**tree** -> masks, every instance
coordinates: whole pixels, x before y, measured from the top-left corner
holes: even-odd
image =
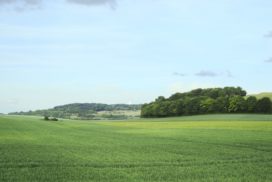
[[[160,102],[156,102],[153,104],[153,108],[155,113],[155,116],[160,117],[165,117],[169,115],[169,109],[168,111],[169,106],[167,101],[162,101]]]
[[[185,111],[184,110],[185,107],[184,102],[182,99],[178,99],[180,100],[172,101],[175,103],[176,107],[176,112],[177,110],[176,115],[178,115],[179,116],[184,114]]]
[[[44,116],[44,120],[48,121],[49,120],[50,120],[48,116]]]
[[[246,94],[247,94],[245,90],[244,90],[240,87],[234,88],[236,87],[225,87],[223,88],[224,96],[228,96],[228,97],[237,95],[242,96],[246,96]]]
[[[240,87],[226,87],[222,88],[195,89],[189,92],[182,93],[178,93],[174,94],[168,98],[160,96],[153,102],[149,104],[145,104],[142,108],[141,117],[160,117],[175,116],[190,115],[212,113],[242,113],[246,112],[253,113],[259,112],[260,113],[272,113],[272,104],[269,98],[265,98],[258,100],[254,97],[249,97],[245,100],[246,93],[247,92]]]
[[[253,96],[251,96],[246,99],[247,104],[246,102],[247,108],[247,112],[252,113],[254,113],[256,111],[257,105],[257,98]]]
[[[213,99],[215,99],[219,97],[220,91],[222,89],[218,88],[213,88],[215,89],[207,89],[208,93],[207,91],[207,96],[208,96]]]
[[[215,101],[216,101],[215,106],[215,112],[220,113],[226,113],[228,112],[229,102],[229,98],[226,96],[222,96],[218,97]]]
[[[228,111],[232,113],[238,113],[245,112],[246,110],[246,103],[245,99],[241,96],[240,95],[236,95],[231,97],[230,96],[229,105]]]
[[[207,98],[207,99],[201,101],[200,105],[201,109],[201,113],[211,113],[215,112],[216,108],[215,105],[216,107],[215,103],[216,105],[216,100],[211,98]]]
[[[148,104],[144,104],[141,109],[141,117],[152,117],[153,116],[152,103]]]
[[[193,90],[187,94],[191,97],[195,97],[202,96],[203,92],[202,94],[203,89],[199,88],[194,90]]]
[[[236,94],[242,96],[246,96],[247,94],[248,93],[241,88],[242,87],[237,87],[236,90]]]
[[[165,97],[161,96],[160,96],[154,101],[157,102],[161,102],[166,100]]]
[[[201,109],[200,108],[201,97],[197,97],[189,98],[189,97],[185,99],[184,106],[184,112],[187,116],[188,115],[200,114]]]
[[[257,106],[256,111],[259,113],[271,113],[272,111],[272,104],[270,98],[266,97],[262,98],[257,101]]]
[[[179,114],[178,115],[178,110],[179,106],[178,108],[178,102],[174,101],[168,101],[169,103],[169,109],[168,107],[169,116],[178,116]]]

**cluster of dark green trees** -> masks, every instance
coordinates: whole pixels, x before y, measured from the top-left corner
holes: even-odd
[[[166,99],[162,96],[158,97],[154,102],[147,104],[143,104],[141,111],[141,117],[163,117],[174,116],[193,115],[200,114],[223,113],[272,113],[272,103],[270,99],[266,97],[259,99],[253,96],[246,97],[247,92],[240,87],[226,87],[222,88],[196,89],[189,92],[183,93],[177,93],[173,95]]]

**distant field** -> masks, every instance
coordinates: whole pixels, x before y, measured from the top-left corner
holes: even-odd
[[[114,119],[115,116],[118,120],[118,115],[120,119],[121,118],[128,119],[133,119],[141,117],[140,116],[141,111],[139,110],[115,110],[113,111],[100,111],[96,113],[98,114],[95,114],[95,118],[99,119],[103,119],[102,120],[107,118],[108,116],[108,119]]]
[[[163,118],[147,119],[149,120],[144,119],[138,120],[137,121],[177,121],[272,121],[272,115],[266,114],[215,114],[211,115],[201,115],[187,116],[179,117]]]
[[[132,181],[136,182],[147,181],[161,182],[168,181],[262,181],[272,181],[272,115],[252,115],[238,114],[236,115],[211,115],[157,119],[145,119],[122,121],[80,121],[64,120],[57,122],[51,122],[45,121],[38,117],[10,116],[0,116],[0,181],[106,181],[127,182]]]

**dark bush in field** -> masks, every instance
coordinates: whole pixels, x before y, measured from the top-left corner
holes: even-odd
[[[58,119],[54,117],[50,118],[52,117],[44,116],[44,120],[49,121],[58,121]]]
[[[49,119],[49,117],[48,116],[44,116],[44,120],[48,121]]]

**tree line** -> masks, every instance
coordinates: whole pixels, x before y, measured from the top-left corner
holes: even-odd
[[[74,119],[81,119],[85,120],[94,119],[99,111],[136,111],[141,109],[141,105],[133,104],[135,105],[123,104],[114,104],[108,105],[110,104],[94,103],[72,103],[74,104],[70,104],[59,106],[57,106],[51,109],[40,110],[23,112],[18,112],[8,113],[11,115],[29,115],[42,116],[46,116],[55,118]],[[126,117],[126,116],[121,115],[117,116],[118,115],[102,115],[108,118],[118,119],[122,119]]]
[[[164,117],[175,116],[194,115],[201,114],[224,113],[272,113],[272,103],[270,99],[266,97],[259,99],[253,96],[246,97],[247,92],[240,87],[226,87],[222,88],[195,89],[189,92],[183,93],[178,93],[174,94],[168,98],[162,96],[158,97],[155,101],[148,104],[144,104],[141,109],[141,117],[147,118],[152,117]]]

